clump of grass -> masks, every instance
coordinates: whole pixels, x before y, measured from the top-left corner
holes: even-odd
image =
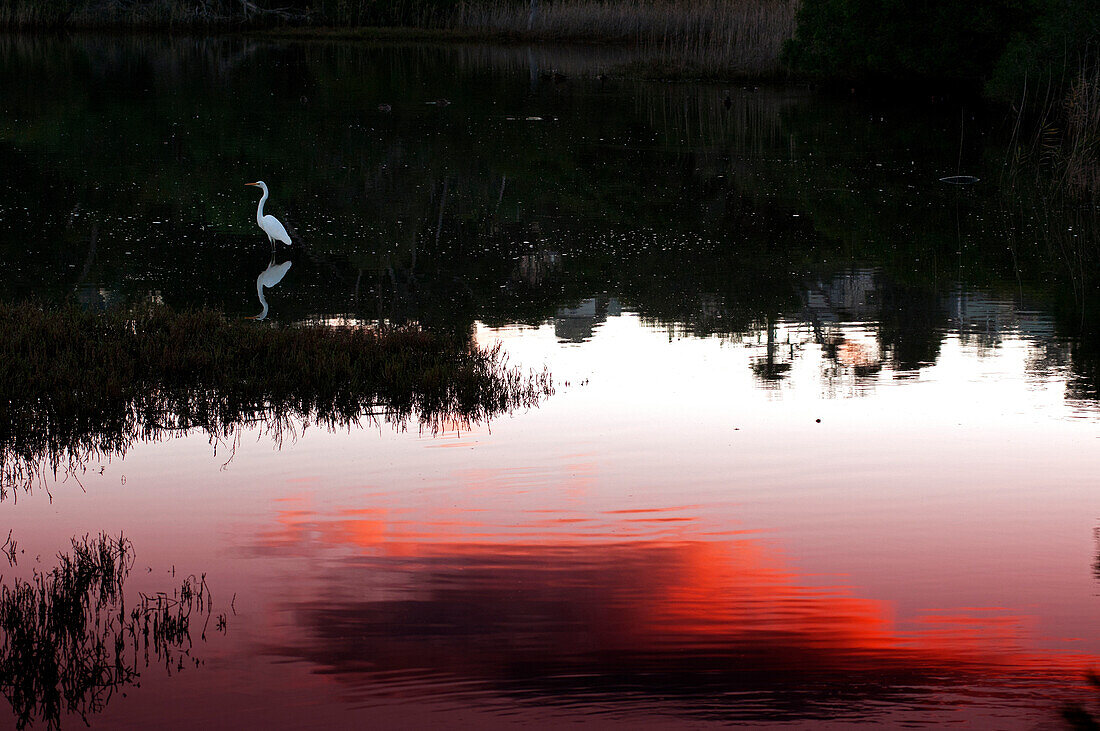
[[[38,721],[57,728],[63,714],[77,714],[87,723],[89,716],[102,710],[117,690],[136,683],[140,675],[139,667],[147,666],[153,656],[173,669],[183,669],[185,659],[198,663],[190,654],[192,644],[190,619],[194,610],[209,615],[213,609],[206,583],[189,576],[173,596],[145,597],[127,614],[122,589],[134,562],[133,545],[124,537],[101,536],[73,538],[70,553],[58,553],[58,566],[47,572],[36,571],[29,581],[18,580],[0,587],[0,691],[11,703],[18,729]]]
[[[481,422],[503,412],[534,405],[553,390],[549,373],[528,374],[509,366],[499,347],[484,350],[457,336],[436,335],[413,328],[368,329],[315,326],[278,327],[231,320],[212,310],[175,312],[163,306],[98,314],[71,307],[46,309],[26,304],[0,304],[0,498],[5,488],[28,487],[43,477],[43,467],[77,474],[90,460],[124,453],[136,439],[153,439],[198,429],[220,443],[233,435],[241,424],[260,424],[278,440],[296,424],[313,423],[332,428],[381,421],[403,428],[414,419],[429,430],[446,421]]]

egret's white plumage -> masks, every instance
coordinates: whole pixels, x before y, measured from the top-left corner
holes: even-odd
[[[264,192],[260,200],[257,209],[256,219],[259,226],[265,233],[273,247],[276,240],[287,245],[291,245],[291,239],[282,223],[272,215],[264,215],[263,210],[264,204],[269,196],[268,188],[263,181],[245,184],[258,187]]]

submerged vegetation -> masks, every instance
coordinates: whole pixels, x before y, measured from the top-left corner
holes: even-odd
[[[90,715],[102,711],[116,692],[138,683],[142,668],[161,663],[171,672],[202,663],[193,656],[192,616],[201,619],[205,629],[213,616],[212,597],[203,577],[188,576],[171,596],[165,593],[144,596],[127,611],[123,588],[134,562],[133,546],[123,535],[73,538],[70,553],[58,553],[58,566],[46,572],[36,570],[29,580],[16,579],[0,586],[0,691],[11,705],[19,729],[40,721],[57,728],[64,715],[77,715],[87,724]],[[225,615],[217,615],[214,626],[224,632]]]
[[[124,453],[133,441],[202,429],[218,444],[232,437],[241,423],[260,424],[278,441],[286,431],[311,423],[334,427],[373,421],[403,426],[414,417],[427,429],[447,420],[476,421],[535,403],[553,390],[549,373],[529,375],[509,366],[499,349],[481,349],[460,338],[429,334],[412,327],[379,330],[328,326],[266,327],[230,320],[211,310],[176,312],[162,306],[95,314],[71,306],[54,309],[4,304],[0,312],[0,489],[34,485],[44,465],[76,474],[91,459]]]

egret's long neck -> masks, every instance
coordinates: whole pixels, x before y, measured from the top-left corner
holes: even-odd
[[[257,279],[257,283],[256,287],[259,300],[262,306],[262,312],[255,319],[261,320],[265,318],[268,313],[269,307],[263,292],[264,287],[263,280],[263,275],[262,274]],[[261,202],[261,209],[262,207],[262,200]]]
[[[256,216],[258,224],[262,222],[263,215],[263,210],[264,204],[268,197],[268,190],[264,188],[263,195],[258,203],[257,214]]]

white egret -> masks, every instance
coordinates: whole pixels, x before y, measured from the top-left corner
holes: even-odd
[[[278,284],[291,266],[292,262],[289,260],[277,265],[274,262],[273,258],[269,265],[265,270],[261,272],[256,281],[256,288],[258,297],[263,309],[259,315],[247,317],[246,319],[262,320],[266,318],[269,310],[268,304],[262,290],[266,287],[270,288]]]
[[[282,223],[272,215],[264,215],[263,209],[264,205],[269,196],[269,191],[263,180],[245,185],[259,187],[263,192],[257,208],[256,220],[260,228],[264,231],[273,247],[276,240],[287,245],[291,245],[291,239]]]

